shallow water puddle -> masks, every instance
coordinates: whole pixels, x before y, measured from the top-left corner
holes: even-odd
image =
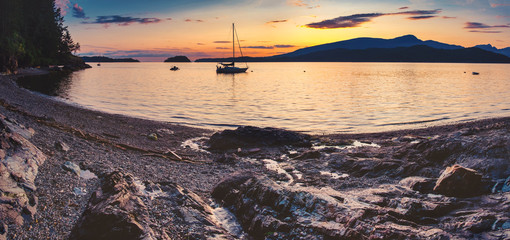
[[[207,137],[195,137],[197,138],[192,138],[184,141],[181,145],[182,148],[189,148],[195,151],[207,153],[209,153],[210,152],[204,149],[203,140],[205,140],[209,138]]]
[[[349,176],[349,174],[345,174],[345,173],[340,175],[336,173],[332,172],[324,171],[320,171],[320,174],[323,175],[329,176],[332,179],[341,179],[348,178]]]
[[[356,141],[353,142],[353,144],[344,146],[339,146],[333,145],[335,146],[321,145],[316,145],[312,146],[312,149],[317,150],[322,150],[328,148],[339,149],[339,150],[352,148],[365,147],[371,147],[380,148],[381,146],[377,144],[373,143],[364,143],[356,140]]]
[[[212,216],[214,221],[220,226],[239,239],[246,235],[245,234],[242,228],[234,214],[229,211],[228,209],[221,207],[217,206],[212,200],[213,204],[212,209],[213,216]]]

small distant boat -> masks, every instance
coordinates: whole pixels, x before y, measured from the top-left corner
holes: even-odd
[[[472,72],[472,75],[479,75],[479,72]]]
[[[179,70],[180,69],[176,66],[172,66],[174,67],[170,68],[170,70],[175,71]]]
[[[218,63],[216,67],[216,72],[219,73],[243,73],[247,71],[248,67],[248,66],[245,62],[246,67],[236,67],[235,64],[235,37],[237,37],[237,32],[236,34],[234,23],[232,23],[233,33],[232,39],[233,47],[233,51],[232,62],[230,63]],[[240,45],[238,37],[237,40],[239,47],[241,55],[242,58],[243,56],[242,51]]]

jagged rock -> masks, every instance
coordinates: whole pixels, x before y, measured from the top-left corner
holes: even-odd
[[[33,192],[37,189],[34,183],[38,171],[38,167],[44,163],[46,156],[35,146],[22,135],[31,136],[33,131],[10,120],[0,114],[0,151],[1,149],[0,163],[0,227],[7,231],[4,224],[9,225],[11,224],[20,225],[24,224],[25,220],[32,218],[36,211],[37,199]],[[0,229],[0,237],[3,231]]]
[[[0,223],[0,240],[5,240],[7,239],[6,235],[7,237],[8,230],[7,226],[1,222]]]
[[[59,141],[57,142],[55,142],[55,147],[58,151],[67,152],[71,149],[70,148],[66,143]]]
[[[80,167],[76,164],[72,162],[68,161],[66,161],[62,166],[63,169],[67,171],[71,172],[77,175],[78,176],[80,176],[81,172],[81,171]]]
[[[473,169],[465,168],[459,165],[454,165],[445,169],[445,170],[438,179],[433,190],[446,196],[461,197],[465,197],[474,196],[482,194],[482,175],[478,173]]]
[[[208,142],[211,150],[221,150],[251,147],[278,146],[289,145],[301,147],[310,147],[311,145],[309,135],[299,133],[275,128],[262,128],[247,126],[237,127],[237,130],[225,130],[212,135]]]
[[[238,173],[222,181],[214,188],[212,195],[216,200],[233,211],[236,215],[244,229],[254,238],[285,239],[416,239],[431,238],[438,239],[452,237],[446,231],[426,225],[434,221],[433,217],[439,217],[459,207],[451,199],[444,197],[421,202],[420,194],[400,187],[388,185],[373,189],[356,189],[345,192],[339,192],[329,188],[316,189],[318,188],[279,185],[267,178],[249,173]],[[270,236],[266,233],[276,233]]]
[[[106,176],[100,189],[93,193],[90,199],[86,209],[73,229],[69,239],[155,239],[154,234],[150,226],[147,209],[145,205],[139,196],[139,190],[135,184],[135,181],[132,175],[119,172],[113,172]]]
[[[132,175],[119,172],[112,172],[104,178],[101,188],[92,194],[86,209],[71,233],[70,239],[170,239],[167,234],[168,228],[177,228],[184,233],[180,236],[184,239],[232,239],[236,238],[223,229],[213,214],[213,209],[196,194],[178,185],[169,182],[155,183],[138,181]],[[166,216],[162,219],[166,224],[162,224],[153,216]]]

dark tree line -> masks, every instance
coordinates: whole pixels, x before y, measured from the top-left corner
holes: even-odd
[[[18,67],[35,66],[43,66],[57,64],[64,64],[71,61],[76,58],[71,54],[80,48],[79,44],[73,42],[59,9],[56,8],[54,0],[0,0],[0,70],[6,70],[14,73]]]

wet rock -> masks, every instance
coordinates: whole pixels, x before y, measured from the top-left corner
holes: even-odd
[[[292,159],[297,160],[312,159],[316,159],[321,157],[321,152],[318,150],[309,150],[311,151],[306,151],[292,158]]]
[[[434,191],[442,194],[446,196],[461,197],[467,197],[474,196],[482,194],[482,175],[478,173],[473,169],[465,168],[459,165],[454,165],[445,169],[445,170],[438,179],[434,188]]]
[[[498,193],[500,192],[504,193],[506,192],[510,192],[510,177],[509,177],[506,179],[498,180],[493,186],[491,190],[492,193]]]
[[[20,225],[24,224],[26,220],[32,219],[36,211],[37,199],[33,192],[37,189],[34,182],[37,175],[39,166],[43,164],[47,157],[35,146],[24,137],[29,130],[13,121],[9,120],[0,113],[0,148],[3,156],[0,159],[0,236],[9,229],[4,226],[13,225]]]
[[[275,128],[262,128],[247,126],[237,127],[237,130],[225,130],[212,135],[208,142],[211,150],[221,150],[242,148],[249,147],[265,147],[269,146],[273,147],[280,146],[289,145],[301,147],[310,147],[311,145],[309,135],[299,133]]]
[[[135,185],[135,181],[132,175],[119,172],[114,172],[106,176],[100,189],[93,193],[90,199],[86,209],[71,232],[70,239],[154,239],[154,234],[150,226],[147,209],[144,203],[140,198],[138,189]]]
[[[66,152],[67,152],[71,149],[70,148],[66,143],[59,141],[54,144],[56,149],[59,151]]]
[[[62,166],[63,169],[67,171],[71,172],[77,175],[78,176],[80,176],[81,172],[81,171],[80,167],[76,164],[72,162],[68,161],[66,161]]]

